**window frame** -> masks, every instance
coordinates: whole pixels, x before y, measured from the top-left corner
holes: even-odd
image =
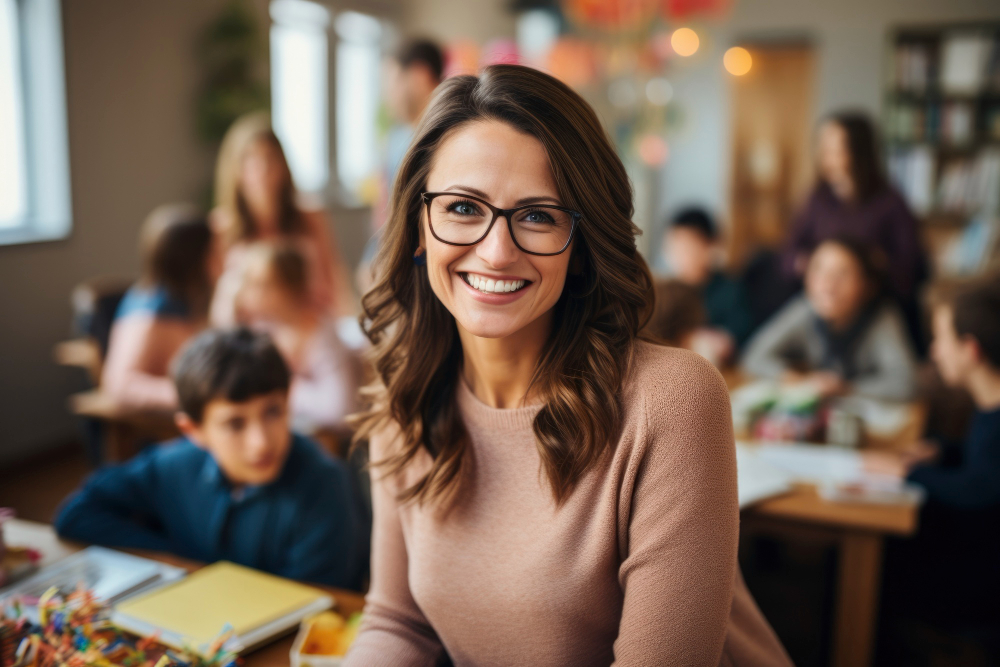
[[[398,23],[401,19],[398,7],[390,3],[343,0],[329,4],[333,14],[330,26],[329,71],[332,78],[328,90],[330,98],[329,105],[331,112],[330,152],[331,160],[331,176],[329,190],[330,199],[343,211],[361,211],[371,208],[371,204],[363,202],[352,189],[348,187],[341,181],[337,137],[340,120],[337,115],[337,87],[334,79],[337,69],[337,54],[341,39],[336,30],[336,22],[339,15],[344,12],[354,12],[366,15],[378,20],[382,28],[381,41],[381,58],[390,54],[390,47],[398,38]]]
[[[72,228],[72,208],[68,128],[66,106],[66,85],[61,3],[57,0],[13,0],[16,7],[19,61],[18,82],[22,127],[23,162],[26,197],[24,216],[20,223],[0,230],[0,246],[62,240],[70,235]]]

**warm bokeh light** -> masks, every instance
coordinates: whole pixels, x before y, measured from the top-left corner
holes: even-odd
[[[671,37],[671,45],[676,54],[682,56],[691,56],[698,50],[700,43],[697,33],[693,30],[685,27],[686,28],[680,28],[674,31]]]
[[[742,76],[749,72],[752,66],[752,58],[750,53],[745,48],[736,46],[729,49],[724,53],[723,63],[726,70],[731,74],[735,76]]]

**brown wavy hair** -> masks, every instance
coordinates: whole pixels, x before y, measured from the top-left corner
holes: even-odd
[[[275,150],[283,165],[284,182],[280,194],[280,211],[279,228],[282,233],[290,235],[301,234],[306,231],[306,222],[296,203],[296,191],[290,169],[279,139],[272,129],[269,113],[263,112],[252,112],[237,119],[227,131],[222,143],[217,160],[215,176],[215,205],[226,211],[234,224],[226,230],[227,242],[247,241],[255,239],[258,231],[240,187],[242,164],[248,149],[257,142],[267,143]]]
[[[450,498],[460,485],[468,438],[454,399],[463,357],[455,319],[433,293],[425,267],[415,265],[413,255],[418,246],[422,191],[434,156],[442,141],[458,128],[475,121],[499,121],[536,138],[545,148],[561,202],[583,214],[573,246],[566,286],[554,308],[554,324],[530,384],[544,404],[533,423],[539,456],[557,502],[564,502],[582,476],[609,452],[619,435],[622,421],[621,388],[632,363],[635,341],[651,310],[651,276],[635,244],[632,189],[623,165],[592,108],[565,84],[539,71],[518,65],[496,65],[485,68],[479,76],[456,76],[442,83],[423,117],[397,175],[382,244],[374,266],[379,267],[374,287],[363,297],[362,326],[374,346],[375,381],[363,390],[369,408],[354,418],[357,441],[395,422],[401,432],[398,446],[383,459],[371,464],[391,475],[399,474],[423,448],[432,456],[431,470],[399,495],[402,502]]]
[[[161,205],[148,215],[142,226],[139,245],[142,268],[140,284],[146,287],[162,287],[174,298],[184,303],[194,318],[206,317],[213,288],[213,284],[208,272],[208,259],[213,250],[213,235],[206,216],[198,207],[188,204],[178,203]]]

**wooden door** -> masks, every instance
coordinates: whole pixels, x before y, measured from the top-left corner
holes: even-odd
[[[791,218],[802,202],[815,177],[812,146],[815,57],[812,46],[806,43],[746,45],[752,56],[752,69],[743,76],[728,76],[732,103],[732,134],[731,223],[729,238],[729,259],[737,267],[757,248],[780,246],[784,240]]]

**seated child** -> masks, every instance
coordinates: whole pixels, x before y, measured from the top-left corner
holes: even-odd
[[[99,470],[60,508],[55,523],[58,533],[67,538],[115,547],[165,551],[206,563],[224,559],[291,578],[357,589],[367,566],[369,523],[347,467],[321,452],[309,439],[290,433],[288,410],[289,370],[267,335],[239,329],[207,331],[190,342],[172,366],[180,404],[177,423],[185,437],[148,449],[129,462]]]
[[[297,430],[310,433],[320,429],[345,430],[345,417],[355,411],[357,392],[360,382],[360,358],[342,342],[337,321],[310,298],[308,273],[309,265],[297,247],[287,242],[263,242],[247,247],[242,282],[237,299],[237,311],[240,322],[269,333],[292,370],[292,381],[289,401],[293,426]],[[356,327],[356,320],[349,318]]]
[[[664,249],[673,277],[699,290],[706,315],[706,321],[699,331],[700,347],[711,350],[723,362],[730,361],[749,336],[752,328],[752,319],[748,300],[740,283],[730,278],[716,266],[721,249],[717,227],[708,213],[701,208],[687,208],[678,213],[664,236]]]
[[[678,280],[670,279],[657,279],[654,284],[654,309],[649,321],[644,329],[645,333],[670,346],[694,350],[695,336],[705,319],[705,315],[701,299],[697,289]]]
[[[892,303],[881,296],[879,273],[867,248],[848,238],[833,238],[821,243],[810,258],[805,277],[805,294],[794,299],[773,317],[750,341],[742,359],[743,368],[748,375],[794,382],[808,382],[822,397],[854,392],[877,399],[908,400],[913,396],[916,373],[916,363],[901,315]]]
[[[140,280],[126,293],[118,309],[112,327],[101,379],[101,389],[112,397],[119,405],[132,408],[174,410],[177,405],[176,391],[168,375],[169,363],[182,345],[206,325],[208,307],[219,264],[214,248],[214,238],[205,216],[193,207],[185,205],[166,205],[155,209],[144,222],[140,243],[142,274]]]
[[[932,311],[932,357],[945,384],[968,390],[977,408],[954,465],[936,464],[937,446],[920,442],[901,452],[864,452],[865,465],[871,471],[905,478],[924,487],[927,494],[916,539],[894,544],[886,570],[891,602],[912,613],[919,608],[949,617],[991,614],[996,617],[996,601],[1000,595],[1000,535],[996,530],[1000,517],[1000,275],[948,290],[938,291]]]

